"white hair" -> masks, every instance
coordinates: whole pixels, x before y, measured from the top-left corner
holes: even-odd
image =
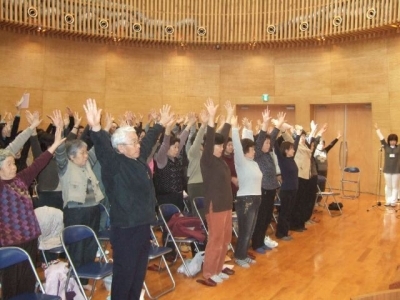
[[[111,138],[112,147],[115,149],[117,149],[118,145],[122,144],[126,144],[128,142],[127,139],[127,134],[131,132],[135,132],[136,134],[136,130],[133,127],[129,126],[123,126],[125,127],[120,127],[117,129],[116,129]]]

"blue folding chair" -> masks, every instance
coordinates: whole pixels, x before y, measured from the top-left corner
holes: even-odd
[[[160,272],[164,270],[167,270],[171,282],[171,286],[168,287],[161,290],[156,294],[151,294],[145,280],[144,283],[144,287],[146,292],[150,299],[157,299],[162,296],[174,290],[176,285],[172,274],[164,256],[172,251],[172,249],[168,247],[164,247],[160,246],[155,235],[152,224],[151,227],[151,246],[150,251],[148,257],[149,262],[152,260],[159,258],[160,260],[158,266],[157,271]],[[164,264],[164,268],[163,269],[162,264]]]
[[[6,268],[22,262],[28,261],[33,272],[42,294],[38,293],[26,293],[13,297],[8,300],[61,300],[60,296],[46,295],[44,288],[36,271],[36,269],[28,253],[24,250],[20,248],[16,247],[2,247],[0,250],[0,269]],[[20,280],[24,280],[21,277]]]
[[[165,243],[172,242],[175,247],[177,255],[181,258],[182,261],[187,274],[190,276],[193,276],[188,268],[178,245],[183,244],[189,244],[193,243],[195,247],[197,252],[199,251],[197,244],[198,241],[194,238],[184,237],[174,237],[168,225],[168,222],[175,213],[181,213],[178,207],[173,204],[160,204],[159,207],[159,212],[164,224],[164,228],[166,229],[167,234],[166,238]]]
[[[82,293],[86,299],[91,299],[95,289],[96,281],[105,277],[112,275],[113,264],[108,262],[108,260],[94,231],[90,227],[83,225],[74,225],[65,227],[61,235],[61,239],[63,247],[70,265],[70,269],[68,273],[68,277],[66,283],[67,288],[70,277],[74,276]],[[87,263],[76,268],[68,250],[68,246],[90,238],[96,239],[95,240],[101,253],[100,260]],[[82,285],[79,280],[80,278],[85,279],[91,279],[94,281],[92,287],[89,298],[86,295]],[[106,261],[102,263],[102,257]]]

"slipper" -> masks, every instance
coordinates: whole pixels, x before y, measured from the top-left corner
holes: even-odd
[[[84,285],[82,286],[84,290],[86,290],[91,291],[93,287],[91,286],[93,285],[88,284],[86,285]],[[93,289],[96,290],[96,289],[97,288]]]
[[[218,284],[210,278],[206,279],[198,279],[195,281],[206,286],[213,287],[214,287]]]
[[[148,265],[147,270],[154,271],[159,271],[159,267],[155,264],[149,266]]]
[[[310,220],[316,223],[318,223],[322,220],[315,218],[317,217],[314,217]]]

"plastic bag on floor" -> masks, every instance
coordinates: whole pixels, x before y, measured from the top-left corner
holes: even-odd
[[[204,260],[204,251],[200,251],[191,259],[185,260],[185,262],[191,274],[187,274],[187,272],[184,265],[183,264],[177,269],[178,273],[181,273],[186,275],[187,276],[193,276],[200,272],[201,270],[202,264]]]

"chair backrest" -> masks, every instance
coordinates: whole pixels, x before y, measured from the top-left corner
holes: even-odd
[[[105,224],[105,229],[109,229],[110,227],[110,213],[106,206],[102,203],[99,203],[100,213],[101,215],[104,211],[107,217]]]
[[[319,184],[324,183],[327,181],[326,177],[322,176],[323,175],[318,175],[317,183]]]
[[[193,198],[193,206],[197,215],[201,221],[205,231],[208,235],[208,231],[205,222],[205,215],[204,217],[205,209],[205,201],[204,197],[197,197]]]
[[[46,250],[57,247],[60,247],[61,245],[60,235],[64,227],[63,218],[63,212],[59,209],[53,207],[43,206],[44,207],[39,207],[34,210],[37,219],[41,230],[41,234],[38,239],[39,243],[39,249]]]
[[[0,248],[0,269],[3,269],[13,265],[16,264],[29,260],[29,256],[26,252],[26,251],[20,248],[16,247],[2,247],[4,248]]]
[[[167,223],[175,213],[181,213],[180,209],[175,205],[173,204],[160,204],[159,207],[160,214],[163,219]]]
[[[0,248],[0,269],[3,269],[16,264],[26,261],[28,261],[37,281],[42,292],[42,293],[46,293],[43,286],[37,273],[34,265],[28,253],[24,250],[18,247],[14,247],[10,246],[12,247],[4,247]]]
[[[64,245],[68,245],[81,241],[85,239],[94,237],[95,238],[96,236],[94,232],[90,227],[83,225],[74,225],[64,228],[64,229],[61,235],[61,238]]]

